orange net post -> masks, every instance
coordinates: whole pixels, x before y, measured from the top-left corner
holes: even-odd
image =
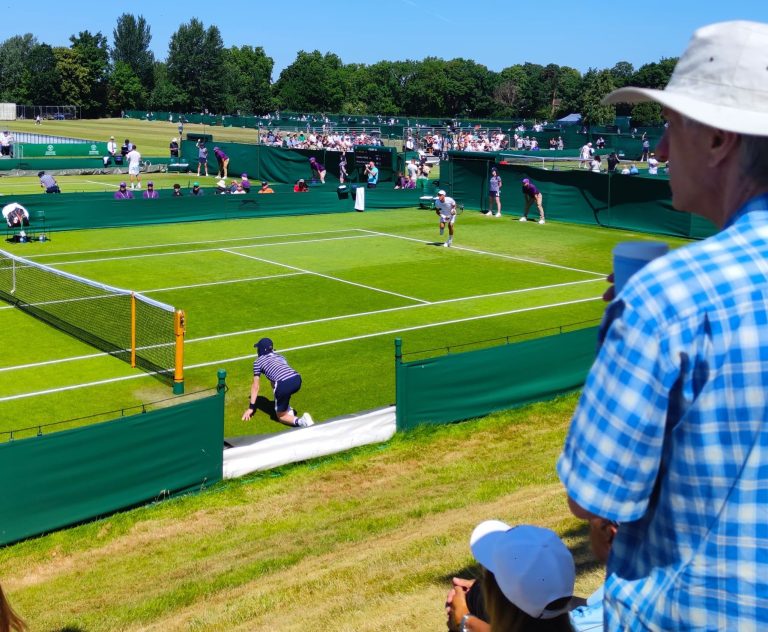
[[[174,394],[184,394],[184,389],[183,363],[184,355],[184,339],[186,331],[186,322],[184,310],[176,310],[174,322],[175,352],[174,377],[173,390]]]

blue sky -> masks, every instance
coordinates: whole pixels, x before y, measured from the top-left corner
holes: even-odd
[[[729,2],[674,0],[663,2],[572,2],[553,0],[547,2],[426,0],[377,0],[365,2],[290,0],[285,3],[232,0],[219,4],[197,0],[152,0],[70,2],[38,0],[31,2],[2,2],[3,39],[30,31],[38,40],[55,46],[69,45],[68,37],[82,30],[101,31],[111,44],[116,18],[123,13],[145,16],[151,27],[153,51],[158,59],[166,58],[169,39],[179,26],[194,17],[221,30],[225,46],[260,45],[274,61],[273,81],[282,69],[293,62],[299,50],[337,53],[344,63],[373,63],[380,60],[422,59],[428,55],[450,59],[456,57],[469,58],[496,71],[513,64],[525,62],[567,65],[584,72],[590,67],[609,68],[619,61],[628,61],[636,67],[663,57],[679,56],[696,27],[719,21],[741,19],[768,22],[768,0],[733,0]]]

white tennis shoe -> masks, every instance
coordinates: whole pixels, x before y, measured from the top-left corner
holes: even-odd
[[[522,217],[518,220],[521,222],[526,222],[528,221],[526,217]]]
[[[545,224],[545,220],[543,218],[539,220],[538,223],[542,225]]]
[[[302,416],[297,419],[297,427],[309,427],[314,425],[314,421],[309,413],[305,412]]]

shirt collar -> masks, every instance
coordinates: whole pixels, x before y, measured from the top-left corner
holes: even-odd
[[[729,218],[723,229],[728,228],[748,213],[758,210],[768,210],[768,193],[764,193],[750,199],[735,213]]]

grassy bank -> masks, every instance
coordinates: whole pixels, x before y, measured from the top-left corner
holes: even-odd
[[[442,606],[450,576],[476,573],[467,543],[472,528],[483,519],[498,518],[513,523],[531,522],[557,529],[575,553],[580,572],[577,593],[587,595],[599,581],[600,572],[592,565],[582,524],[569,516],[554,467],[576,396],[451,426],[424,429],[393,438],[391,442],[311,463],[301,464],[219,485],[209,492],[161,503],[0,550],[0,579],[20,612],[30,621],[33,630],[314,630],[444,630]]]

